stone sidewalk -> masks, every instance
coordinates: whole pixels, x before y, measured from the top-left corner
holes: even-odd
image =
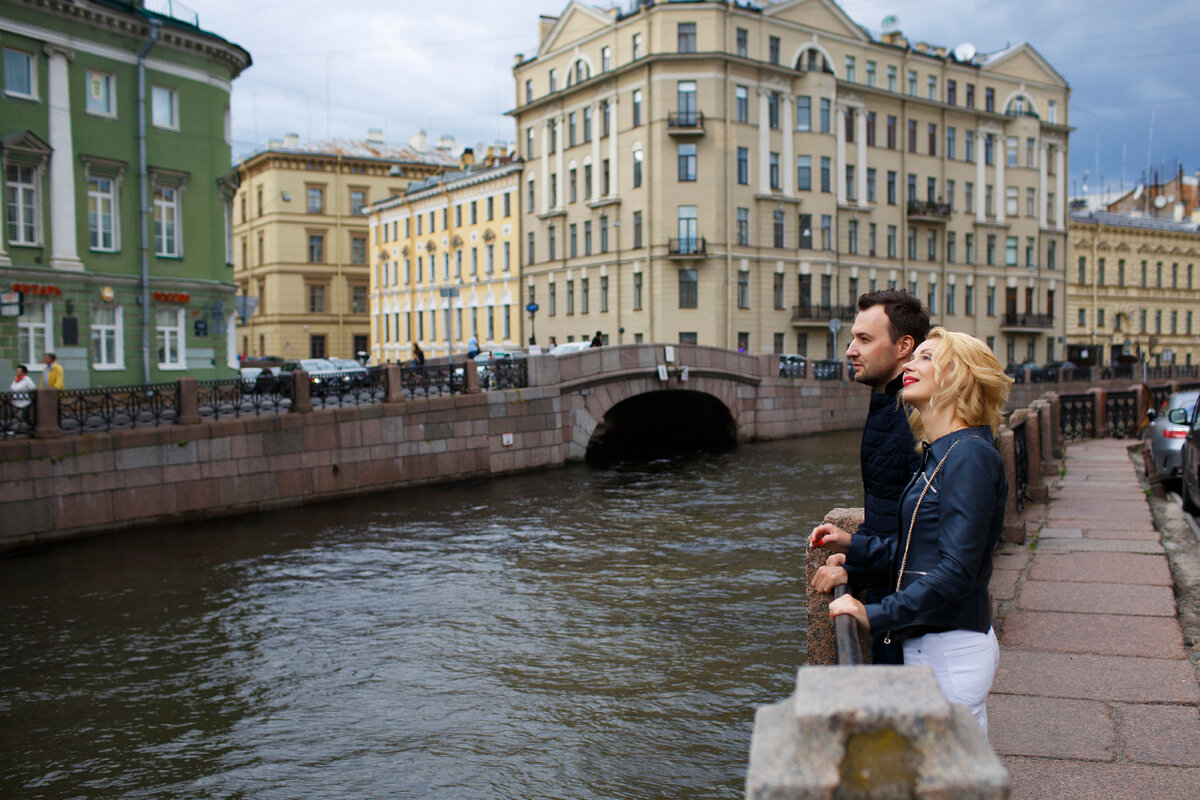
[[[1171,573],[1145,496],[1127,452],[1130,442],[1107,439],[1074,443],[1067,447],[1064,478],[1055,479],[1042,520],[1029,526],[1038,537],[1036,547],[1006,545],[997,556],[991,589],[1004,617],[997,625],[1001,647],[1000,664],[989,700],[989,736],[1012,776],[1011,800],[1102,797],[1108,800],[1160,798],[1200,798],[1200,683],[1187,655],[1176,611]]]

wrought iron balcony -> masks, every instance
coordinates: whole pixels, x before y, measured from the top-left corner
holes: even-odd
[[[909,202],[907,206],[907,216],[909,220],[940,222],[945,223],[951,215],[951,208],[949,204],[940,202],[915,200]]]
[[[858,313],[857,307],[853,305],[836,305],[823,304],[819,305],[801,305],[793,306],[792,323],[825,325],[832,319],[836,318],[843,321],[853,321]]]
[[[701,135],[705,134],[704,113],[697,111],[677,111],[668,113],[668,133],[675,135],[686,135],[690,136]]]
[[[702,237],[688,237],[684,238],[672,238],[668,240],[668,255],[675,257],[683,257],[702,256],[706,255],[706,240]]]
[[[1006,313],[1001,323],[1001,328],[1042,329],[1048,329],[1054,326],[1054,315],[1025,313],[1024,314]]]

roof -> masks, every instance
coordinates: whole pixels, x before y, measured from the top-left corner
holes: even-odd
[[[1116,227],[1137,228],[1170,232],[1200,234],[1200,223],[1186,222],[1128,215],[1101,211],[1092,211],[1083,213],[1072,212],[1070,218],[1072,222],[1093,223]]]
[[[394,145],[374,141],[334,138],[325,141],[299,142],[287,145],[277,142],[269,143],[240,160],[244,163],[263,153],[281,153],[299,155],[342,157],[393,163],[400,162],[429,164],[443,167],[459,165],[460,160],[447,150],[433,148],[423,152],[406,145]]]

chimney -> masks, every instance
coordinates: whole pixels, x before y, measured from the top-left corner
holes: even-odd
[[[285,148],[294,149],[299,147],[300,140],[298,133],[285,133],[282,144]]]
[[[893,31],[891,32],[886,32],[881,35],[881,41],[886,44],[899,47],[907,47],[907,40],[901,31]]]
[[[438,138],[436,146],[438,149],[451,150],[455,147],[455,140],[453,136],[445,134],[441,134]]]
[[[366,141],[371,144],[384,144],[384,138],[382,129],[376,128],[371,128],[367,130],[366,137]]]
[[[426,152],[428,149],[428,141],[426,131],[422,129],[410,137],[409,142],[410,146],[417,152]]]
[[[465,169],[475,164],[474,149],[469,147],[463,150],[460,161],[463,168]]]
[[[539,19],[538,39],[539,43],[543,42],[549,33],[557,23],[560,18],[552,16],[541,15]]]

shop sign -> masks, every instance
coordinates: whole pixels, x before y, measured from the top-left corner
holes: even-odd
[[[190,302],[190,293],[155,291],[153,294],[153,299],[158,302],[177,303],[185,304]]]
[[[115,294],[113,287],[109,286],[104,286],[100,292],[102,300],[106,302],[111,302],[114,300]]]
[[[36,284],[12,283],[12,291],[24,294],[47,296],[59,296],[63,293],[60,288],[54,285]]]

